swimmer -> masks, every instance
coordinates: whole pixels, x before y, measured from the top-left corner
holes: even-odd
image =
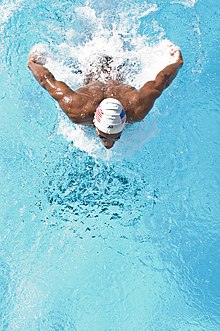
[[[61,108],[72,121],[77,124],[89,125],[93,124],[97,134],[105,148],[109,149],[113,147],[116,141],[120,139],[121,135],[126,123],[134,123],[143,120],[153,106],[155,101],[170,84],[176,76],[183,63],[181,52],[175,45],[170,45],[170,55],[174,58],[174,63],[170,64],[157,74],[155,80],[147,82],[138,90],[134,87],[124,84],[122,76],[119,74],[117,79],[112,79],[110,75],[112,58],[107,56],[103,57],[104,61],[100,67],[102,72],[106,78],[104,82],[92,70],[85,78],[85,85],[74,91],[62,81],[57,81],[53,75],[45,66],[45,56],[40,57],[30,51],[28,62],[28,66],[33,75],[42,87],[47,90],[52,97],[58,102]]]

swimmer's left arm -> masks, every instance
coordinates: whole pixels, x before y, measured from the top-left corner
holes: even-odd
[[[141,106],[139,111],[136,114],[137,121],[141,120],[146,116],[153,106],[156,100],[162,93],[172,82],[176,76],[180,68],[182,67],[183,63],[183,59],[180,50],[176,50],[170,55],[175,55],[176,52],[178,52],[178,57],[175,63],[173,63],[164,68],[163,70],[159,72],[154,81],[150,81],[143,85],[143,86],[139,91],[139,100]]]

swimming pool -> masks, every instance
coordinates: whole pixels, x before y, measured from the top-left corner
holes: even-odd
[[[0,167],[1,171],[0,274],[0,330],[76,330],[80,331],[135,330],[219,330],[219,206],[218,186],[219,180],[219,113],[218,21],[220,5],[213,0],[173,0],[145,2],[139,1],[43,1],[39,4],[31,0],[3,0],[0,7],[1,55],[1,75],[0,104],[1,112]],[[100,148],[92,132],[71,125],[60,112],[55,103],[35,81],[26,66],[28,52],[35,44],[44,43],[52,55],[49,64],[52,70],[74,88],[81,84],[83,78],[76,72],[79,66],[85,67],[93,49],[113,51],[119,60],[129,59],[128,81],[138,87],[158,70],[164,62],[162,40],[170,39],[181,47],[186,63],[170,88],[164,92],[145,121],[126,130],[121,141],[111,153]]]

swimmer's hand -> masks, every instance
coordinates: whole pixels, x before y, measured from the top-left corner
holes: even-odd
[[[169,52],[171,56],[172,56],[176,63],[183,64],[183,60],[181,52],[179,47],[171,43],[169,46]]]
[[[30,52],[28,58],[28,63],[31,62],[33,62],[39,64],[43,66],[46,64],[46,56],[45,58],[44,54],[38,54]]]
[[[45,65],[48,57],[48,52],[45,46],[41,44],[38,44],[34,46],[29,53],[28,60],[28,62],[34,62],[43,66]]]

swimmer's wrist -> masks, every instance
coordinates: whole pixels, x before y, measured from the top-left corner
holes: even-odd
[[[179,52],[179,55],[177,61],[177,63],[181,65],[181,67],[184,63],[182,55],[180,50]]]
[[[29,64],[33,63],[36,63],[36,60],[32,54],[29,54],[28,59],[28,64],[31,63]]]
[[[32,59],[28,59],[27,64],[28,68],[30,69],[31,64],[35,63],[34,62]]]

